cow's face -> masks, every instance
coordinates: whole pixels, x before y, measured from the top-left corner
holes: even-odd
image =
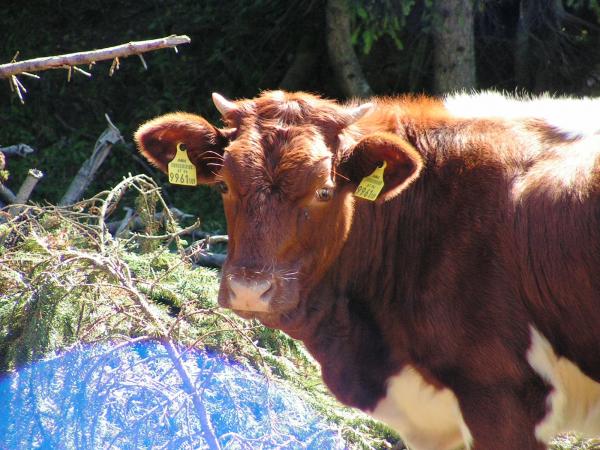
[[[419,154],[399,137],[386,133],[364,134],[360,127],[360,119],[372,109],[370,104],[349,108],[306,94],[293,94],[277,91],[265,93],[257,99],[231,102],[216,94],[213,98],[228,128],[217,129],[199,116],[179,113],[165,115],[144,124],[135,135],[140,151],[163,172],[175,154],[178,144],[185,144],[190,159],[196,167],[198,182],[215,185],[222,193],[229,235],[228,257],[223,269],[219,303],[246,318],[256,317],[269,326],[288,328],[307,311],[302,299],[320,281],[339,255],[351,226],[355,203],[353,193],[361,179],[385,161],[385,187],[379,198],[384,201],[397,194],[417,176],[422,163]]]

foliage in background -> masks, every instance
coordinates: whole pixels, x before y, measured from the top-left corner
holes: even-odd
[[[384,36],[388,36],[394,43],[398,50],[403,50],[404,48],[400,35],[407,24],[407,20],[416,3],[416,0],[405,0],[400,2],[391,0],[351,0],[351,7],[357,19],[352,36],[352,40],[353,44],[359,46],[364,54],[369,54],[373,46],[378,40]]]

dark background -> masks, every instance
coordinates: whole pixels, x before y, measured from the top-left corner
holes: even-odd
[[[150,69],[146,72],[137,57],[122,58],[120,70],[108,77],[110,62],[99,62],[92,68],[92,80],[75,73],[70,83],[65,70],[40,71],[41,81],[20,77],[28,90],[23,106],[4,79],[0,95],[0,147],[23,142],[38,150],[26,159],[12,158],[6,164],[11,176],[6,185],[15,191],[31,166],[47,174],[32,196],[36,202],[58,202],[83,161],[90,155],[95,141],[106,127],[105,112],[122,131],[127,143],[116,145],[87,194],[92,195],[113,185],[129,173],[150,172],[163,185],[170,200],[178,207],[203,219],[206,229],[218,230],[223,224],[217,193],[208,188],[192,189],[167,185],[166,178],[142,163],[132,143],[132,134],[143,121],[163,113],[179,110],[198,113],[219,124],[219,117],[209,97],[214,90],[230,98],[253,97],[262,90],[280,88],[311,91],[340,100],[353,94],[339,84],[327,45],[326,1],[314,0],[282,1],[176,0],[129,1],[67,0],[2,1],[0,20],[0,61],[5,64],[19,51],[19,60],[112,46],[134,40],[157,38],[173,34],[187,34],[193,43],[179,47],[179,55],[169,48],[144,55]],[[476,83],[455,88],[499,89],[511,92],[548,92],[560,94],[594,95],[600,92],[599,0],[481,0],[471,3],[475,56]],[[375,95],[394,95],[408,92],[439,93],[435,85],[434,39],[436,14],[443,17],[470,0],[376,0],[348,0],[346,12],[350,20],[355,53],[369,87]]]

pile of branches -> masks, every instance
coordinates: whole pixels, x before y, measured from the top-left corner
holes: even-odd
[[[168,292],[168,278],[177,276],[179,271],[189,269],[199,253],[203,252],[211,238],[206,238],[188,247],[182,236],[190,234],[199,227],[199,220],[184,229],[180,227],[176,217],[180,216],[168,208],[155,182],[146,175],[129,176],[112,189],[69,206],[13,205],[0,210],[0,284],[3,288],[0,295],[25,309],[18,313],[20,320],[5,314],[9,319],[5,326],[12,329],[4,332],[8,338],[4,340],[0,368],[6,370],[43,354],[48,348],[25,345],[12,346],[11,341],[27,341],[27,320],[38,321],[34,333],[53,328],[51,323],[40,327],[40,320],[54,320],[59,312],[52,310],[36,311],[36,307],[55,308],[55,302],[72,303],[71,307],[78,310],[76,323],[70,323],[60,345],[72,342],[94,342],[103,337],[105,329],[116,330],[124,336],[144,336],[190,343],[190,336],[180,331],[190,318],[205,314],[221,315],[214,307],[187,310],[203,302],[192,302],[181,305],[164,300],[165,305],[178,312],[176,316],[164,315],[148,302],[148,296],[172,300],[182,295],[192,298],[197,292]],[[136,194],[136,214],[144,228],[139,232],[128,229],[134,214],[127,213],[124,219],[114,222],[107,221],[129,190]],[[143,254],[156,268],[143,268],[144,277],[138,278],[129,266],[139,264],[135,257]],[[149,272],[156,275],[147,279]],[[89,304],[81,300],[90,299]]]

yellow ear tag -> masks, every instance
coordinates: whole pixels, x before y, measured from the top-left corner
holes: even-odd
[[[174,158],[168,164],[168,170],[169,182],[173,184],[189,186],[197,186],[197,175],[196,168],[187,155],[187,150],[184,143],[177,143],[177,150]]]
[[[372,201],[376,200],[384,185],[383,177],[386,166],[386,162],[384,161],[382,166],[377,168],[369,175],[363,178],[356,190],[354,194],[357,197]]]

